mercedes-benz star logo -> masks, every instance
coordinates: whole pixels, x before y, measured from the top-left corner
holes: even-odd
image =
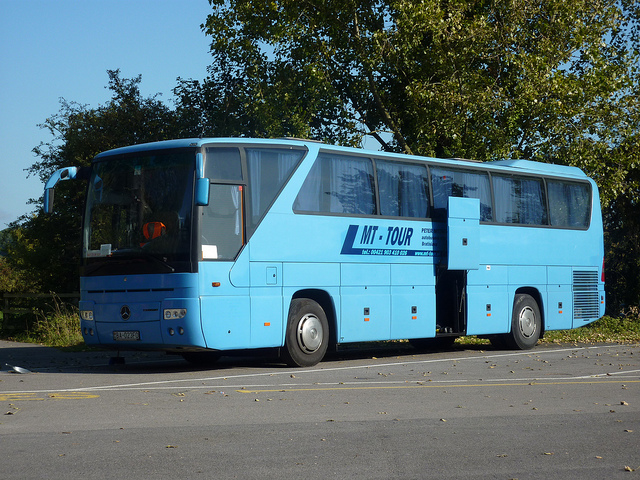
[[[120,314],[122,319],[126,321],[127,320],[130,318],[131,314],[130,308],[126,305],[125,305],[121,307]]]

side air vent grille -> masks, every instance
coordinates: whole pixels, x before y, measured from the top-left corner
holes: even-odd
[[[573,278],[574,315],[574,319],[594,319],[599,317],[598,271],[573,271]]]
[[[165,292],[171,292],[175,290],[172,288],[153,288],[149,289],[119,289],[97,290],[89,290],[88,293],[91,294],[118,293],[130,293]]]

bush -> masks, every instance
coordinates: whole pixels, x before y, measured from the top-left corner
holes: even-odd
[[[49,346],[60,347],[74,346],[83,343],[83,339],[81,334],[79,314],[77,307],[64,303],[60,299],[55,296],[52,308],[46,312],[40,310],[36,312],[37,319],[32,330],[27,336],[29,338],[22,338],[19,340],[37,343],[41,343]]]

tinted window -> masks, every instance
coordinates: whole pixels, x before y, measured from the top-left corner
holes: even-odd
[[[190,247],[192,199],[193,153],[180,153],[152,152],[141,156],[110,159],[95,163],[87,194],[84,241],[84,256],[92,260],[98,257],[112,256],[134,256],[143,252],[163,255],[169,258],[187,259]],[[109,254],[99,253],[108,245]]]
[[[242,181],[242,174],[240,152],[238,148],[228,148],[212,147],[206,149],[205,176],[212,180],[221,180]]]
[[[391,216],[418,217],[428,217],[428,194],[427,171],[426,166],[376,160],[376,165],[380,203],[380,210],[382,215]]]
[[[549,199],[550,219],[551,225],[555,226],[564,227],[587,228],[589,224],[591,197],[589,185],[581,183],[575,183],[551,180],[547,180],[547,184]]]
[[[493,180],[496,212],[496,222],[501,223],[507,223],[537,225],[547,225],[548,221],[543,184],[541,180],[529,178],[492,175]]]
[[[373,167],[370,159],[325,153],[321,153],[316,160],[303,185],[294,203],[294,209],[299,211],[352,214],[376,214],[375,205]]]
[[[257,149],[247,149],[247,164],[249,180],[251,213],[250,221],[254,228],[269,207],[301,159],[305,152],[301,150]]]
[[[430,168],[431,174],[434,202],[434,209],[444,211],[447,207],[449,197],[478,198],[480,201],[480,221],[489,221],[493,220],[493,215],[491,203],[491,195],[489,178],[486,173],[473,172],[433,166]]]
[[[202,208],[201,233],[202,259],[233,260],[242,246],[243,242],[242,207],[242,186],[211,184],[210,189],[210,204]]]

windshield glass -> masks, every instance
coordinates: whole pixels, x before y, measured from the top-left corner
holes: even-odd
[[[105,274],[185,271],[189,264],[195,155],[193,151],[169,152],[143,152],[138,156],[107,158],[94,164],[87,195],[83,244],[83,251],[86,267],[85,274]]]

